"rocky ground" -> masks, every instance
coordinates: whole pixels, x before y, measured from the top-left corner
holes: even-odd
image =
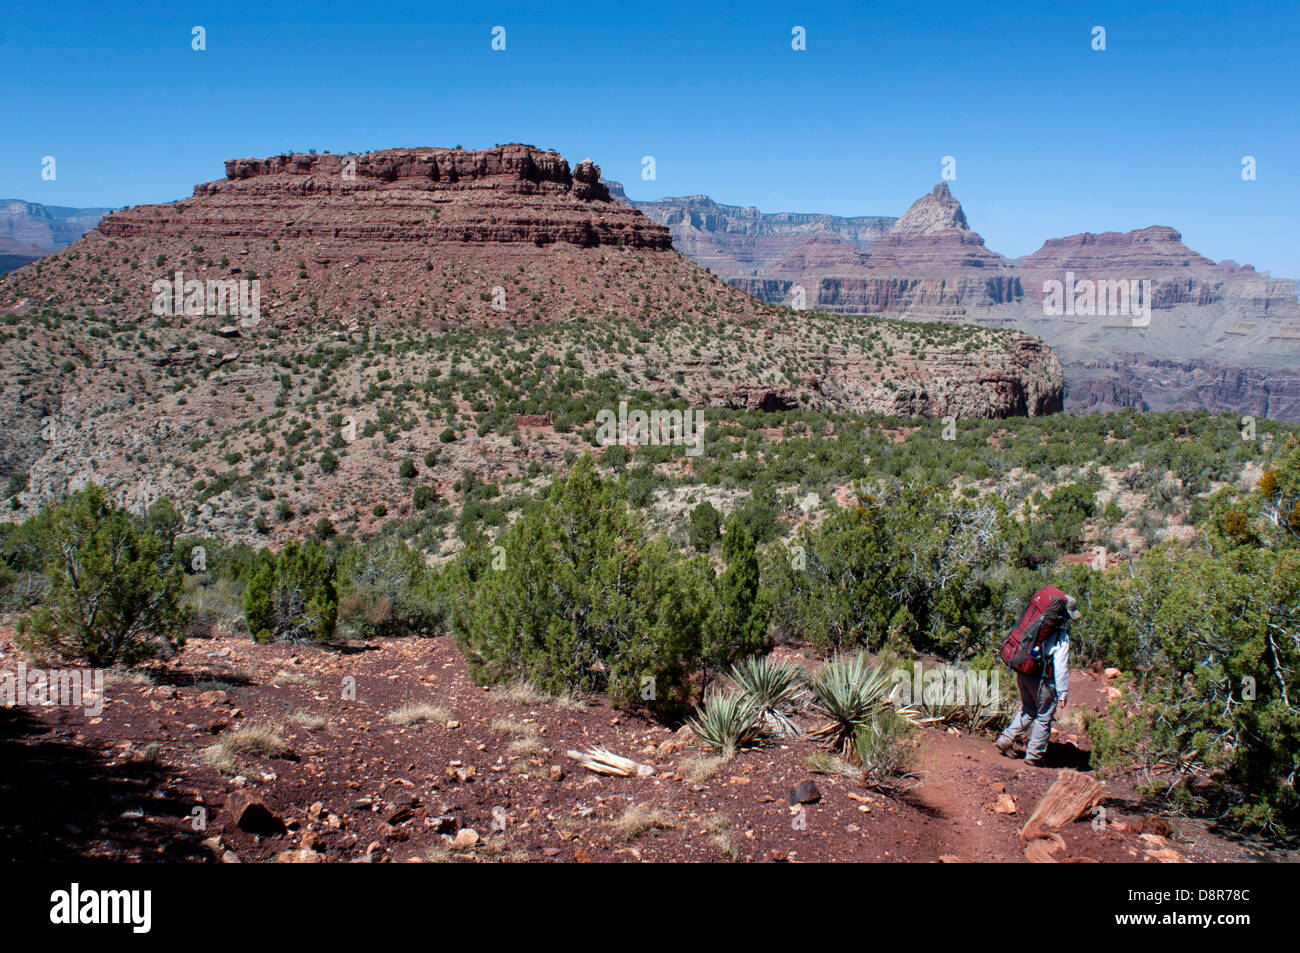
[[[920,731],[913,783],[893,792],[868,789],[855,777],[809,773],[808,758],[820,749],[805,740],[744,752],[728,763],[715,763],[686,729],[676,731],[612,709],[599,700],[547,699],[523,690],[484,689],[471,682],[460,654],[448,638],[360,643],[343,650],[312,646],[258,645],[241,636],[194,638],[175,658],[142,674],[110,678],[101,715],[64,708],[0,708],[0,859],[214,862],[877,861],[1023,861],[1020,827],[1062,768],[1087,769],[1087,741],[1080,728],[1082,709],[1101,710],[1111,690],[1105,675],[1083,670],[1072,675],[1073,706],[1058,727],[1045,769],[998,757],[988,738],[937,727]],[[1267,852],[1199,822],[1152,814],[1124,777],[1105,782],[1106,824],[1082,821],[1067,828],[1057,859],[1144,862],[1265,860]],[[597,745],[651,767],[642,777],[597,776],[565,754]],[[11,671],[20,658],[8,626],[0,632],[0,665]],[[791,806],[792,790],[808,781],[807,804]]]

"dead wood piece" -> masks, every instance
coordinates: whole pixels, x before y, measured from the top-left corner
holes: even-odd
[[[1027,843],[1024,849],[1026,860],[1031,863],[1059,863],[1054,854],[1066,846],[1063,838],[1054,833],[1045,833]]]
[[[623,777],[638,776],[646,776],[653,773],[653,768],[609,751],[603,748],[592,747],[584,751],[570,750],[566,752],[568,757],[577,761],[582,766],[596,773]]]
[[[1058,829],[1077,820],[1094,809],[1103,797],[1103,786],[1093,778],[1072,770],[1062,770],[1057,779],[1039,802],[1020,833],[1024,841],[1033,841],[1045,835],[1045,829]]]

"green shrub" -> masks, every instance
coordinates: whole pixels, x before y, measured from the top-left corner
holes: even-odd
[[[690,511],[688,523],[688,534],[691,545],[699,552],[708,553],[719,537],[722,525],[722,514],[706,499]]]
[[[1246,826],[1281,832],[1293,829],[1300,811],[1295,782],[1300,766],[1300,713],[1294,697],[1300,682],[1300,649],[1294,635],[1300,587],[1300,551],[1247,546],[1217,554],[1167,545],[1146,554],[1132,577],[1116,587],[1109,623],[1118,630],[1116,641],[1131,646],[1133,710],[1114,707],[1109,716],[1090,725],[1100,767],[1116,768],[1136,762],[1146,772],[1148,791],[1169,795],[1186,806],[1219,808]],[[1208,777],[1215,782],[1209,790],[1195,782]]]
[[[1031,525],[1031,546],[1035,548],[1037,557],[1041,559],[1059,553],[1075,553],[1081,547],[1084,524],[1096,514],[1095,493],[1090,489],[1076,483],[1057,488],[1039,508]]]
[[[25,611],[34,607],[48,587],[48,580],[44,574],[49,539],[50,509],[44,506],[37,515],[21,524],[0,524],[0,605],[9,610]]]
[[[727,564],[716,582],[711,616],[705,629],[702,650],[702,666],[701,695],[714,676],[741,660],[759,652],[766,642],[771,611],[770,595],[761,585],[759,564],[754,541],[740,521],[734,517],[728,524],[723,543],[723,554]]]
[[[334,568],[324,548],[314,541],[302,544],[290,539],[278,554],[268,549],[260,552],[254,560],[243,601],[246,623],[255,640],[265,642],[282,639],[328,641],[334,633],[338,612]]]
[[[183,642],[182,630],[188,617],[181,605],[182,573],[169,547],[157,536],[142,530],[128,514],[111,506],[102,488],[93,485],[49,510],[41,546],[44,577],[49,581],[39,606],[19,623],[20,640],[29,648],[52,651],[63,658],[82,661],[97,667],[136,662],[174,649]]]
[[[750,499],[733,514],[758,543],[767,543],[776,537],[778,529],[777,518],[782,510],[774,489],[766,483],[752,486]]]
[[[567,477],[556,478],[545,500],[527,510],[492,549],[478,542],[444,573],[452,628],[476,680],[487,684],[524,677],[551,694],[607,692],[616,707],[642,705],[663,716],[682,711],[690,694],[690,681],[699,664],[702,636],[709,614],[711,573],[703,562],[676,557],[662,540],[648,541],[639,519],[629,512],[616,484],[599,480],[590,456],[582,457]]]
[[[178,536],[183,526],[183,517],[167,497],[162,497],[150,506],[146,513],[144,521],[144,531],[157,537],[167,551],[173,550]]]
[[[1016,538],[1014,525],[999,502],[955,500],[947,489],[923,483],[886,482],[875,488],[858,488],[859,504],[836,510],[815,528],[804,527],[791,547],[773,546],[763,570],[772,590],[774,634],[783,641],[809,641],[818,648],[839,651],[862,647],[877,651],[887,644],[960,656],[982,646],[1001,621],[1002,595],[1010,579]]]
[[[424,511],[435,505],[439,501],[435,487],[424,485],[416,487],[413,492],[412,499],[412,505],[418,511]]]
[[[1282,461],[1264,472],[1256,491],[1238,494],[1226,488],[1209,499],[1212,514],[1192,545],[1166,544],[1151,550],[1127,573],[1106,572],[1106,585],[1087,601],[1103,611],[1100,621],[1090,623],[1088,606],[1081,622],[1101,631],[1094,639],[1109,644],[1128,673],[1124,694],[1105,716],[1089,725],[1096,763],[1101,769],[1128,768],[1135,763],[1145,772],[1147,790],[1170,798],[1183,807],[1211,810],[1248,828],[1284,835],[1300,830],[1300,798],[1295,787],[1300,770],[1300,709],[1295,701],[1300,678],[1300,644],[1295,635],[1300,610],[1300,450],[1292,440]]]
[[[434,634],[443,619],[430,574],[420,553],[408,547],[399,539],[391,537],[376,537],[350,547],[343,553],[339,563],[340,594],[339,615],[363,638]]]

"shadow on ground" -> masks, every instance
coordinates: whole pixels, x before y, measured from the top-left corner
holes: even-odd
[[[1091,752],[1079,748],[1071,743],[1049,742],[1048,748],[1043,760],[1043,766],[1058,769],[1067,768],[1082,772],[1090,771]]]
[[[65,711],[42,719],[20,708],[0,708],[0,862],[69,862],[93,860],[128,860],[177,861],[206,859],[200,835],[192,832],[188,821],[190,806],[173,795],[155,797],[160,775],[147,764],[120,764],[108,753],[76,742],[73,721],[83,716]]]

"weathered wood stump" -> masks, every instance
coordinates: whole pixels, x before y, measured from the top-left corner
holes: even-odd
[[[1064,840],[1053,831],[1077,820],[1092,811],[1103,798],[1103,786],[1092,777],[1069,769],[1061,771],[1058,777],[1037,805],[1021,831],[1021,838],[1026,842],[1025,855],[1030,862],[1047,863],[1057,862],[1052,854],[1066,846]],[[1070,861],[1087,861],[1087,858],[1071,858]]]

